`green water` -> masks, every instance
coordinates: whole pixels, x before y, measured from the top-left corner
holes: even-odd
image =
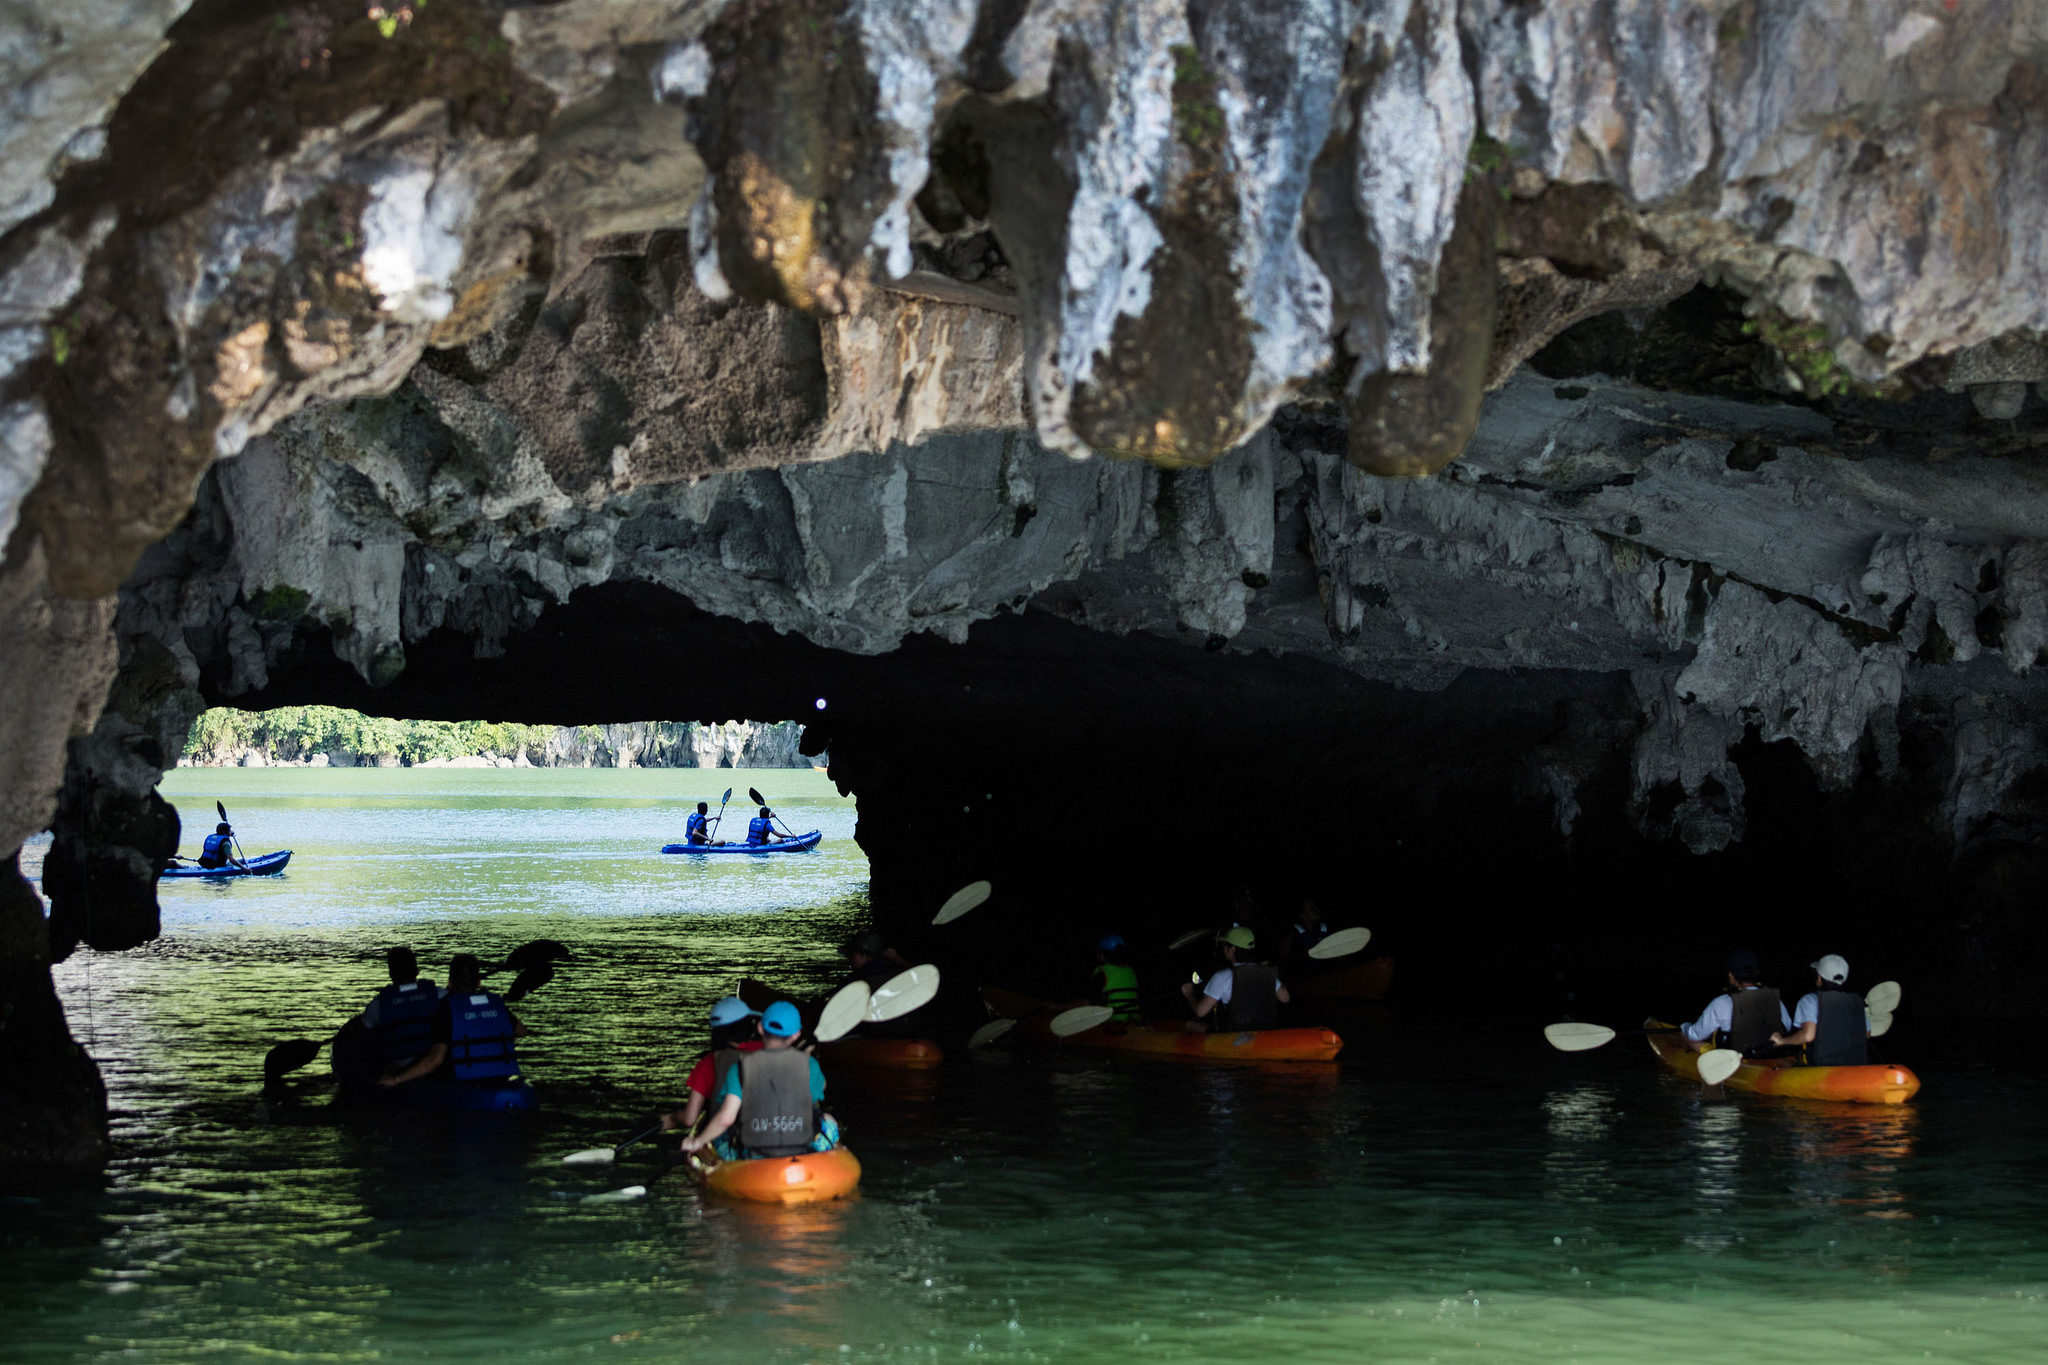
[[[75,1030],[101,1060],[111,1090],[116,1154],[104,1189],[36,1191],[0,1204],[0,1337],[7,1362],[94,1360],[1291,1361],[2042,1361],[2048,1285],[2048,1089],[2038,1072],[1941,1052],[1902,1015],[1894,1050],[1927,1084],[1906,1110],[1702,1097],[1659,1075],[1639,1045],[1564,1058],[1523,1030],[1343,1021],[1351,1046],[1338,1067],[1217,1068],[949,1046],[947,1066],[928,1077],[830,1075],[832,1101],[867,1172],[857,1201],[796,1211],[711,1204],[653,1165],[578,1174],[557,1164],[561,1153],[622,1136],[675,1093],[702,1039],[702,1007],[742,972],[809,987],[830,978],[832,944],[862,921],[865,866],[850,838],[854,809],[810,772],[182,771],[166,787],[188,817],[225,798],[249,852],[293,847],[291,870],[275,881],[164,887],[164,938],[131,954],[78,954],[57,971]],[[272,1040],[324,1034],[375,988],[383,946],[409,940],[436,969],[453,950],[492,953],[537,936],[568,942],[579,959],[521,1008],[544,1111],[510,1120],[333,1115],[315,1085],[284,1102],[259,1097],[258,1059]],[[680,827],[680,801],[716,796],[729,781],[760,786],[797,827],[827,832],[819,854],[717,863],[654,854]],[[584,1204],[570,1197],[644,1180],[654,1193],[636,1204]]]

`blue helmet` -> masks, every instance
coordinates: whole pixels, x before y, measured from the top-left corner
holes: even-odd
[[[729,995],[718,1000],[710,1007],[709,1020],[712,1027],[722,1027],[737,1023],[747,1018],[756,1016],[757,1012],[748,1007],[743,1000],[736,996]]]
[[[796,1006],[788,1001],[776,1001],[762,1015],[762,1030],[773,1037],[793,1037],[801,1031],[801,1019]]]
[[[1121,949],[1125,946],[1125,940],[1119,935],[1112,933],[1102,937],[1095,946],[1098,951],[1107,953]]]

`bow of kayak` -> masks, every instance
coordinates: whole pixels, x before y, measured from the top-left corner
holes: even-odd
[[[692,1177],[708,1193],[761,1202],[791,1204],[818,1202],[847,1196],[857,1187],[861,1174],[860,1163],[847,1148],[840,1147],[824,1152],[811,1152],[795,1156],[723,1161],[708,1166],[698,1161],[691,1161]]]
[[[1062,1038],[1053,1034],[1050,1025],[1055,1012],[1049,1003],[1012,991],[992,987],[982,990],[984,1001],[997,1016],[1019,1019],[1019,1031],[1037,1040],[1069,1047],[1181,1057],[1202,1061],[1333,1062],[1343,1047],[1343,1039],[1332,1030],[1319,1027],[1190,1033],[1171,1021],[1150,1021],[1140,1024],[1110,1023]]]
[[[165,867],[159,874],[160,880],[183,879],[218,879],[274,875],[283,871],[292,856],[292,850],[281,850],[251,857],[241,866],[232,865],[216,868],[205,868],[194,865],[173,865]]]
[[[816,847],[822,839],[822,831],[814,830],[803,834],[762,844],[749,844],[742,841],[719,844],[697,844],[679,843],[666,845],[660,850],[664,854],[713,855],[740,854],[751,855],[808,851]]]
[[[1920,1090],[1920,1079],[1907,1067],[1885,1064],[1828,1067],[1799,1065],[1790,1057],[1745,1061],[1724,1084],[1733,1089],[1788,1098],[1895,1105],[1904,1103]],[[1698,1082],[1697,1053],[1681,1041],[1671,1026],[1653,1018],[1644,1021],[1648,1034],[1649,1045],[1662,1064],[1678,1074]]]

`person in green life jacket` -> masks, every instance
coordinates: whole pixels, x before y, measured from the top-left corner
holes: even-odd
[[[1095,944],[1098,963],[1091,976],[1090,1002],[1112,1008],[1115,1022],[1132,1023],[1141,1022],[1138,978],[1134,968],[1130,965],[1127,945],[1120,935],[1107,934]]]
[[[1278,1004],[1290,1002],[1291,996],[1273,966],[1248,960],[1257,940],[1252,929],[1239,924],[1226,931],[1217,942],[1225,965],[1203,985],[1198,997],[1194,983],[1183,983],[1180,988],[1196,1016],[1184,1026],[1187,1032],[1204,1032],[1212,1012],[1228,1030],[1249,1030],[1274,1027],[1278,1019]]]
[[[773,813],[770,807],[761,806],[757,817],[750,820],[746,842],[750,845],[759,845],[778,841],[782,837],[774,828]]]
[[[1870,1020],[1862,996],[1846,989],[1850,965],[1839,955],[1829,953],[1810,965],[1816,973],[1815,988],[1799,1000],[1793,1013],[1790,1032],[1772,1032],[1772,1044],[1804,1048],[1810,1066],[1857,1066],[1869,1064]]]
[[[762,1046],[758,1051],[741,1054],[721,1079],[706,1123],[698,1133],[682,1141],[681,1150],[688,1155],[710,1145],[722,1160],[743,1160],[829,1151],[839,1143],[837,1122],[822,1110],[826,1081],[816,1060],[794,1046],[803,1026],[795,1004],[778,1000],[761,1015]]]
[[[708,825],[708,803],[700,801],[686,823],[686,842],[692,845],[720,847],[725,846],[727,841],[710,839]]]
[[[233,831],[227,822],[217,824],[216,831],[205,839],[198,861],[199,867],[211,869],[227,866],[244,867],[243,863],[233,856]]]
[[[388,1087],[425,1079],[486,1082],[516,1077],[519,1067],[511,1042],[531,1032],[513,1016],[500,997],[483,989],[481,965],[475,955],[459,954],[451,961],[448,987],[432,1020],[431,1044],[422,1056],[408,1067],[380,1077],[377,1085]]]

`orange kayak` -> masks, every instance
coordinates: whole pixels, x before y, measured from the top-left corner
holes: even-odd
[[[709,1193],[768,1203],[797,1204],[817,1202],[843,1197],[857,1188],[861,1173],[860,1164],[850,1151],[842,1147],[820,1153],[814,1152],[794,1156],[718,1162],[707,1167],[692,1160],[692,1176]]]
[[[943,1060],[943,1052],[933,1040],[925,1039],[848,1037],[818,1046],[815,1054],[820,1063],[835,1066],[920,1070],[937,1068]]]
[[[1725,1084],[1730,1088],[1768,1095],[1817,1100],[1895,1105],[1902,1104],[1921,1089],[1917,1076],[1904,1066],[1882,1064],[1828,1067],[1799,1065],[1793,1057],[1746,1061]],[[1647,1038],[1658,1059],[1679,1075],[1698,1081],[1697,1056],[1674,1032],[1651,1032]],[[1653,1018],[1645,1020],[1645,1029],[1668,1030],[1672,1027]]]
[[[1384,999],[1389,988],[1394,967],[1394,958],[1381,956],[1340,969],[1288,983],[1291,995],[1297,999],[1355,999],[1373,1001]]]
[[[1001,988],[987,987],[982,992],[985,1003],[997,1016],[1019,1019],[1019,1031],[1040,1040],[1070,1047],[1184,1057],[1202,1061],[1315,1062],[1333,1061],[1344,1045],[1337,1033],[1325,1028],[1288,1028],[1233,1032],[1188,1033],[1172,1021],[1149,1021],[1143,1024],[1110,1023],[1063,1038],[1056,1037],[1049,1026],[1055,1012],[1046,1001]]]

